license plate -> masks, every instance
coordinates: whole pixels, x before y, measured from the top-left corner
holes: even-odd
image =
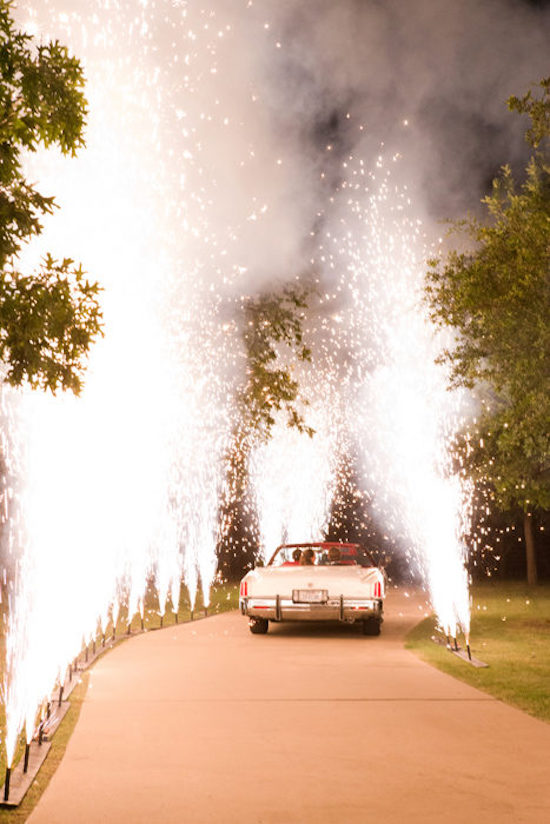
[[[328,590],[309,589],[307,590],[293,590],[292,599],[294,603],[326,603],[328,599]]]

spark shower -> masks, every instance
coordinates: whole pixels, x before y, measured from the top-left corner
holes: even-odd
[[[318,319],[309,326],[314,361],[302,377],[315,437],[298,434],[277,421],[272,441],[253,450],[250,467],[264,552],[280,541],[319,538],[327,525],[340,461],[350,447],[362,454],[364,490],[374,496],[388,529],[405,535],[444,629],[468,631],[468,598],[462,544],[465,492],[449,474],[446,442],[460,418],[458,400],[445,393],[445,376],[433,362],[438,348],[419,301],[424,252],[421,231],[406,193],[391,183],[391,159],[345,157],[338,171],[339,183],[329,192],[317,162],[289,149],[272,123],[278,96],[271,94],[264,68],[286,46],[252,3],[224,3],[206,10],[175,0],[45,2],[18,5],[20,24],[39,38],[57,37],[85,62],[90,113],[86,148],[78,159],[65,160],[45,153],[33,159],[28,172],[44,191],[54,193],[61,208],[26,254],[29,262],[47,251],[77,258],[104,287],[105,338],[94,349],[82,398],[52,397],[2,388],[6,565],[10,567],[6,681],[7,755],[11,763],[20,731],[32,738],[39,708],[79,649],[126,606],[130,616],[143,609],[147,581],[154,576],[161,611],[178,608],[182,578],[193,604],[200,581],[206,604],[215,574],[219,503],[237,411],[234,399],[245,369],[237,323],[227,321],[228,310],[245,296],[284,284],[281,273],[315,272],[319,286]],[[319,196],[328,204],[319,213]]]

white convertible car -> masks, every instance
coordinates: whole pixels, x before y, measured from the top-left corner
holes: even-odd
[[[241,613],[249,617],[249,626],[252,633],[263,634],[268,631],[269,621],[338,621],[348,623],[362,622],[364,635],[379,635],[383,618],[383,603],[385,595],[385,575],[383,570],[377,567],[369,553],[357,544],[333,543],[286,544],[277,548],[266,567],[258,567],[248,573],[241,581],[239,602]]]

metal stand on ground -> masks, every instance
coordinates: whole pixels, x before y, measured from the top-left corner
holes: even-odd
[[[448,636],[444,639],[440,636],[432,636],[431,640],[440,645],[445,645],[450,653],[477,668],[487,668],[489,665],[473,656],[468,638],[466,642],[466,649],[461,649],[458,644],[456,639],[452,639]]]

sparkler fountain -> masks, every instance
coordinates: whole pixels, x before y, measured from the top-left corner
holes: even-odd
[[[306,393],[311,402],[304,410],[305,421],[315,431],[312,436],[289,427],[281,417],[277,420],[270,440],[257,446],[251,457],[250,470],[255,492],[263,557],[266,561],[276,546],[289,540],[318,541],[328,526],[337,476],[340,452],[341,420],[339,416],[339,402],[330,383],[323,381],[321,363],[316,372],[317,390],[311,385]]]
[[[380,156],[376,170],[369,170],[365,162],[351,157],[344,163],[344,179],[335,206],[322,252],[346,270],[341,282],[350,296],[346,326],[359,333],[358,367],[350,399],[356,441],[363,456],[365,490],[374,496],[381,520],[408,547],[409,559],[425,580],[441,627],[447,636],[456,639],[458,629],[462,630],[469,645],[469,599],[463,535],[468,526],[470,489],[451,469],[450,442],[465,413],[464,395],[447,391],[447,374],[436,361],[442,347],[422,305],[422,290],[426,253],[420,221],[411,218],[412,205],[407,191],[392,183],[389,164]]]
[[[178,609],[180,580],[183,572],[193,605],[199,576],[206,605],[215,569],[218,489],[223,475],[223,458],[231,427],[228,382],[233,346],[226,334],[220,346],[217,316],[220,297],[211,288],[215,267],[210,250],[212,234],[201,247],[200,235],[207,230],[207,217],[193,220],[194,209],[185,203],[185,190],[163,161],[189,139],[162,121],[164,94],[149,60],[155,44],[145,6],[121,5],[117,11],[98,0],[91,15],[88,3],[84,5],[85,17],[75,10],[20,8],[22,23],[42,37],[58,36],[86,61],[90,110],[86,153],[70,162],[40,153],[28,168],[43,190],[55,192],[63,211],[46,223],[42,237],[26,254],[24,265],[29,265],[47,250],[65,256],[68,245],[104,286],[105,337],[92,353],[85,390],[80,398],[52,397],[4,388],[4,429],[15,422],[4,439],[4,458],[11,472],[3,500],[9,511],[5,543],[13,570],[7,631],[7,669],[4,687],[7,763],[11,767],[20,730],[32,741],[38,709],[83,644],[94,638],[99,623],[104,635],[109,619],[115,624],[122,598],[128,607],[128,624],[136,610],[143,612],[145,590],[151,575],[156,579],[162,616],[170,592],[174,611]],[[187,37],[189,27],[181,11],[166,3],[167,16],[180,25],[179,35]],[[178,93],[192,94],[185,82]]]

